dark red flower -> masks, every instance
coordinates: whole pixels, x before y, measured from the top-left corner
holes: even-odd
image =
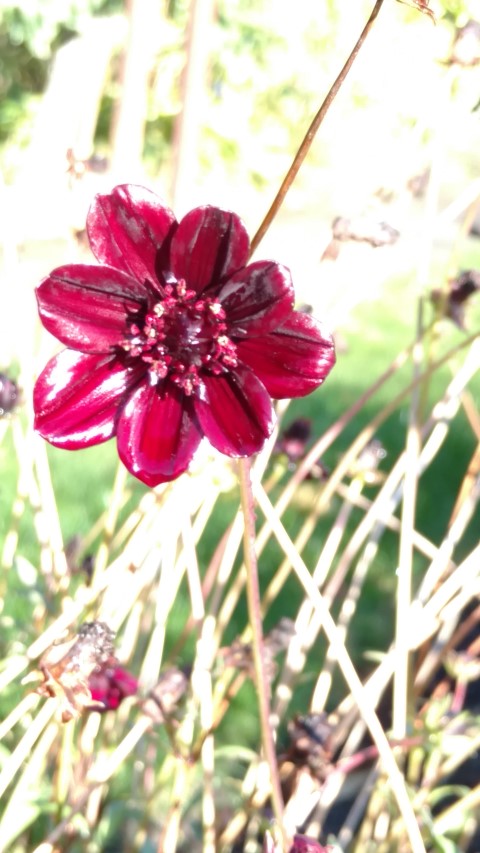
[[[333,340],[311,317],[293,310],[294,294],[289,270],[273,261],[257,261],[247,265],[250,239],[238,215],[208,205],[190,211],[179,224],[155,194],[139,186],[123,185],[95,199],[86,220],[90,244],[100,265],[75,264],[57,268],[40,284],[37,293],[40,316],[45,327],[69,348],[51,360],[37,381],[34,397],[36,431],[53,444],[68,449],[84,448],[117,436],[118,454],[130,472],[150,486],[174,479],[186,470],[203,436],[219,451],[231,457],[248,456],[260,450],[275,424],[271,398],[304,396],[322,384],[335,361]]]
[[[92,710],[102,711],[113,710],[117,709],[123,699],[129,696],[135,695],[138,689],[138,683],[136,678],[130,673],[114,663],[110,663],[93,672],[90,676],[88,684],[92,700],[99,704],[92,705]]]

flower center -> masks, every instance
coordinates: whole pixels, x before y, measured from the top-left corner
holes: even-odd
[[[196,291],[188,290],[184,280],[180,279],[175,285],[168,284],[165,288],[165,297],[162,301],[155,303],[140,322],[130,322],[129,337],[120,345],[132,358],[140,358],[148,364],[151,384],[155,384],[168,376],[190,396],[200,382],[200,371],[205,370],[214,375],[224,373],[237,365],[236,346],[227,335],[226,314],[220,303],[210,298],[198,298]]]

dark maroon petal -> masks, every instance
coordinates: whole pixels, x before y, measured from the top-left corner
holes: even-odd
[[[212,286],[218,286],[227,278],[246,264],[249,251],[249,239],[244,224],[236,214],[210,206],[204,206],[192,210],[181,220],[172,240],[170,257],[172,270],[177,279],[185,279],[188,287],[200,292]]]
[[[195,410],[202,429],[210,442],[217,450],[229,456],[238,457],[248,456],[261,450],[265,441],[271,433],[275,422],[275,418],[270,399],[262,383],[247,369],[240,367],[229,373],[218,376],[205,376],[201,394],[194,400]]]
[[[233,337],[254,334],[265,334],[281,325],[292,312],[294,301],[294,292],[290,272],[286,267],[271,261],[258,261],[239,271],[230,278],[218,293],[217,297],[226,311],[229,327]]]
[[[78,353],[71,350],[64,350],[49,362],[37,381],[34,391],[35,429],[52,444],[68,449],[79,449],[106,441],[115,433],[117,410],[139,378],[139,371],[126,369],[113,355],[103,356]]]
[[[309,315],[298,312],[294,312],[289,320],[278,329],[266,335],[247,339],[237,342],[237,351],[239,359],[250,367],[257,375],[271,396],[276,399],[304,396],[312,391],[322,383],[335,363],[335,351],[332,337]]]
[[[114,668],[107,666],[92,673],[88,682],[88,686],[93,700],[97,703],[102,703],[103,707],[98,705],[93,706],[91,710],[101,711],[114,710],[119,706],[123,699],[136,694],[138,689],[138,683],[136,678],[129,672],[118,666]]]
[[[138,689],[138,681],[131,673],[121,667],[116,667],[114,670],[112,679],[115,686],[122,696],[128,696],[135,695]]]
[[[162,248],[167,249],[176,224],[173,212],[163,204],[157,195],[143,187],[135,185],[119,185],[109,194],[95,196],[87,218],[87,231],[92,250],[99,261],[127,272],[140,282],[148,282],[158,291],[157,273],[159,268],[159,258]]]
[[[186,470],[200,442],[202,436],[192,417],[191,405],[183,393],[169,381],[162,386],[150,386],[144,383],[130,399],[119,420],[117,430],[118,449],[121,460],[132,474],[151,487],[174,479]]]
[[[44,325],[52,334],[69,347],[85,352],[107,352],[124,338],[127,330],[126,320],[127,314],[135,313],[145,304],[146,290],[128,275],[111,267],[86,265],[69,265],[55,269],[39,286],[36,291],[39,313]]]

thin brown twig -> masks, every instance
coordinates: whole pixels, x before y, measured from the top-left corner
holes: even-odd
[[[417,505],[418,477],[418,463],[422,447],[421,422],[421,397],[422,387],[419,383],[412,389],[409,424],[407,432],[405,451],[405,466],[403,480],[403,495],[399,544],[399,559],[397,580],[395,638],[396,664],[393,682],[392,728],[394,736],[399,740],[405,737],[412,708],[413,684],[412,659],[409,647],[409,626],[408,613],[412,598],[413,572],[413,556],[414,552],[413,535]],[[416,380],[421,374],[424,350],[423,345],[423,300],[420,296],[418,303],[416,343],[413,352],[413,375]]]
[[[287,850],[287,842],[283,820],[283,802],[272,727],[270,721],[270,687],[266,671],[263,650],[264,646],[263,637],[258,569],[255,545],[256,538],[254,501],[251,481],[250,460],[246,459],[239,462],[239,476],[242,506],[244,519],[244,559],[246,570],[246,584],[249,618],[252,634],[252,645],[263,750],[269,768],[273,810],[285,842],[284,846]]]

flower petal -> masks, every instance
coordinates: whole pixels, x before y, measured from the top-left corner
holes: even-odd
[[[219,285],[227,278],[246,264],[249,251],[249,238],[243,222],[235,213],[210,206],[204,206],[192,210],[181,220],[172,240],[170,257],[172,270],[177,279],[185,279],[188,287],[200,293],[212,285]]]
[[[106,441],[114,435],[118,410],[141,376],[139,370],[126,369],[113,355],[103,356],[79,353],[66,349],[49,362],[37,381],[34,391],[35,429],[52,444],[68,449],[80,449]],[[145,372],[144,364],[141,372]]]
[[[91,248],[95,256],[100,262],[120,269],[130,274],[140,282],[147,282],[158,292],[158,278],[161,269],[167,269],[168,252],[171,238],[176,226],[176,221],[173,212],[163,204],[157,195],[143,187],[127,184],[118,186],[109,194],[96,196],[87,217],[87,230]]]
[[[195,409],[200,425],[211,444],[219,451],[229,456],[238,457],[248,456],[261,450],[265,441],[271,433],[275,422],[275,418],[270,399],[263,385],[252,372],[240,366],[230,373],[218,376],[205,376],[201,395],[194,400]]]
[[[278,327],[291,314],[294,302],[294,292],[290,272],[286,267],[272,261],[260,261],[251,264],[233,275],[218,293],[217,297],[226,312],[232,335],[264,334]]]
[[[130,399],[119,420],[117,430],[118,449],[121,460],[131,473],[146,484],[152,486],[175,479],[186,470],[200,442],[202,436],[192,416],[191,406],[183,393],[173,383],[167,382],[160,386],[141,385]]]
[[[112,666],[108,664],[94,670],[88,680],[88,688],[90,691],[92,699],[95,703],[89,710],[100,712],[117,709],[124,698],[135,695],[138,690],[138,681],[131,673],[119,666]]]
[[[127,329],[126,318],[139,310],[145,303],[147,294],[144,288],[128,275],[111,267],[78,264],[59,267],[43,280],[36,291],[39,313],[44,326],[65,345],[84,352],[107,352],[124,338]]]
[[[237,342],[237,352],[239,359],[251,368],[259,378],[271,396],[276,399],[303,396],[311,392],[322,383],[335,363],[335,351],[332,337],[320,324],[307,314],[293,312],[291,316],[280,328],[266,335],[250,338]]]

